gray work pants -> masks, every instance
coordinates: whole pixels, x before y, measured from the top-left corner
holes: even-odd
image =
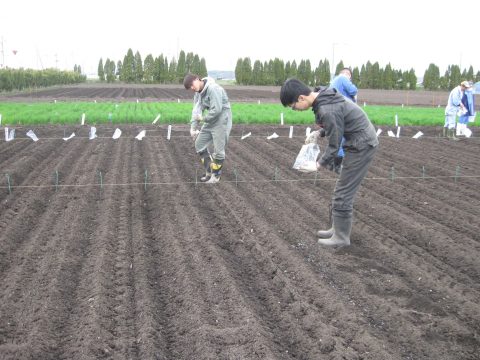
[[[200,153],[209,147],[209,145],[213,145],[213,149],[212,158],[218,160],[225,160],[225,148],[228,142],[229,135],[232,128],[232,114],[230,109],[227,109],[222,112],[217,121],[213,124],[204,124],[201,129],[195,141],[195,148],[197,153]]]
[[[378,147],[367,146],[366,148],[359,150],[353,150],[345,149],[345,154],[340,175],[337,181],[332,199],[332,215],[347,218],[352,217],[353,211],[353,204],[356,193],[363,179],[367,174],[369,166],[373,159]]]

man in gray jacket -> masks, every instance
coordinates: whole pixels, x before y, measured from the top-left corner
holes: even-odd
[[[318,231],[319,238],[319,244],[332,246],[337,245],[343,246],[350,245],[350,237],[353,219],[353,204],[356,193],[362,181],[365,176],[377,150],[378,140],[375,129],[364,111],[356,104],[347,100],[334,89],[329,89],[322,87],[318,87],[313,90],[297,79],[288,79],[282,86],[280,93],[280,99],[283,105],[299,111],[307,110],[311,108],[315,115],[315,123],[324,129],[325,135],[328,139],[328,144],[322,156],[317,162],[317,166],[339,173],[332,200],[332,227],[327,230]],[[343,135],[345,139],[344,146],[345,155],[342,163],[338,158],[338,151]]]
[[[219,182],[225,157],[225,149],[232,126],[232,116],[230,104],[225,90],[220,86],[211,78],[206,77],[201,79],[197,75],[191,74],[187,74],[184,79],[184,87],[195,92],[192,114],[190,134],[195,141],[195,148],[200,157],[201,161],[205,168],[205,175],[201,177],[201,181],[209,183],[214,183]],[[213,144],[213,153],[210,155],[208,147]],[[203,118],[203,111],[208,111]],[[197,129],[203,123],[200,130]]]

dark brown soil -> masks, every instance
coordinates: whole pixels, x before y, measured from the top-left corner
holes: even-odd
[[[0,359],[429,359],[479,359],[480,346],[480,192],[480,145],[477,128],[474,137],[455,142],[436,137],[439,128],[403,128],[400,139],[385,136],[386,128],[380,137],[380,150],[357,196],[351,247],[333,250],[317,245],[316,230],[328,226],[328,208],[336,176],[323,170],[315,174],[299,173],[291,168],[304,139],[305,127],[294,127],[294,139],[288,139],[288,127],[234,126],[221,183],[214,185],[196,183],[201,171],[186,127],[174,126],[171,140],[166,140],[166,126],[147,126],[147,136],[141,141],[133,139],[144,126],[121,126],[124,135],[118,140],[111,139],[114,128],[98,127],[99,138],[89,141],[87,127],[38,127],[33,129],[40,139],[36,144],[24,135],[28,128],[17,128],[17,139],[11,142],[0,141],[0,161],[3,179],[0,188]],[[66,143],[62,140],[64,132],[78,135]],[[410,137],[420,129],[427,135],[417,140]],[[273,131],[281,136],[275,140],[265,140]],[[241,141],[240,136],[251,131],[253,136]]]

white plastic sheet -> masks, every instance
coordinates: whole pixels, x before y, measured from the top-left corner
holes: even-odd
[[[294,169],[305,172],[312,172],[317,171],[317,167],[316,162],[317,158],[320,153],[320,149],[317,143],[310,143],[302,146],[293,166]]]

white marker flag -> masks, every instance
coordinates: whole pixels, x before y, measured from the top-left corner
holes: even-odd
[[[138,140],[142,140],[142,138],[146,136],[146,130],[142,130],[135,138]]]
[[[250,136],[251,136],[251,132],[250,132],[246,134],[241,137],[241,140],[243,140]]]
[[[64,141],[67,141],[72,138],[75,137],[75,133],[74,132],[68,137],[63,138]]]
[[[156,118],[153,120],[152,124],[156,124],[156,122],[160,119],[161,115],[159,113]]]
[[[92,126],[90,129],[89,138],[89,140],[92,140],[96,138],[97,137],[96,132],[96,128]]]
[[[419,131],[412,137],[415,139],[417,139],[421,137],[422,135],[423,137],[423,132]]]
[[[38,138],[32,130],[30,130],[25,134],[29,137],[35,142],[39,140]]]
[[[113,136],[111,137],[114,139],[118,139],[121,135],[122,132],[121,131],[118,127],[114,132]]]
[[[268,140],[272,139],[277,138],[280,136],[274,132],[273,134],[267,137]]]

